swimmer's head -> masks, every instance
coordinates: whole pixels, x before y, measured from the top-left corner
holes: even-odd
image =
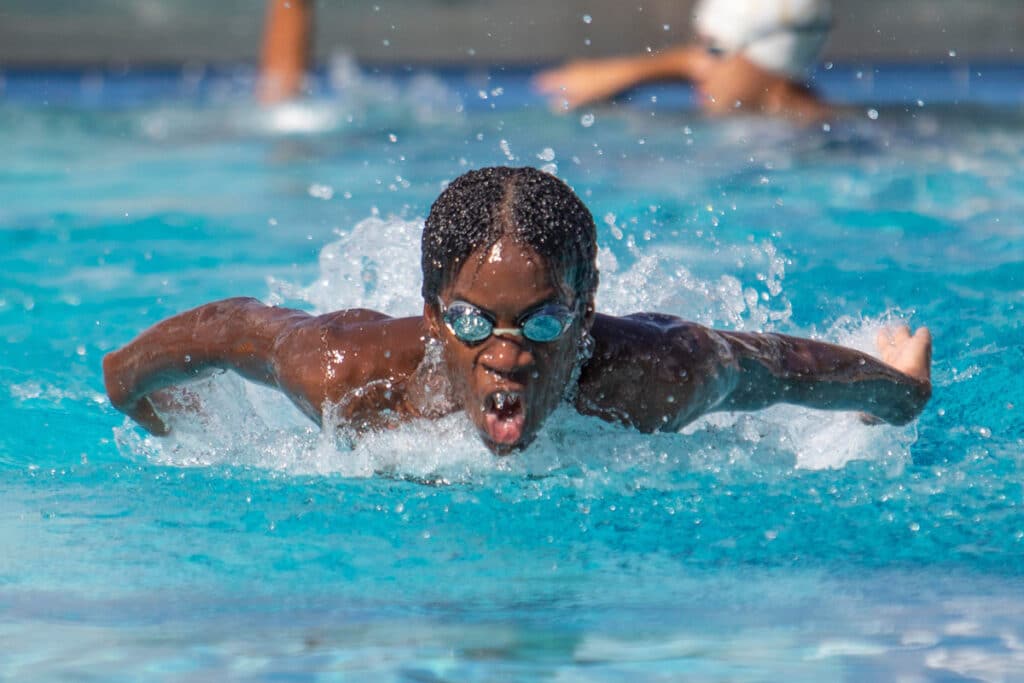
[[[803,81],[818,56],[829,32],[831,20],[831,8],[828,0],[700,0],[696,8],[694,25],[697,32],[712,48],[726,54],[740,53],[757,66],[796,81]]]
[[[479,254],[491,248],[503,237],[507,236],[535,251],[553,273],[557,273],[574,292],[576,300],[591,310],[598,281],[596,262],[596,227],[589,211],[568,185],[551,174],[532,168],[491,167],[468,172],[457,178],[443,191],[433,205],[427,218],[422,238],[422,292],[425,303],[435,302],[442,289],[450,283],[474,253]]]
[[[487,447],[497,454],[506,454],[529,445],[549,416],[576,385],[575,375],[590,354],[594,296],[598,279],[596,264],[596,229],[591,214],[570,188],[556,177],[532,168],[498,168],[474,170],[454,180],[435,202],[426,221],[422,243],[424,320],[429,337],[438,340],[452,396],[460,403]]]

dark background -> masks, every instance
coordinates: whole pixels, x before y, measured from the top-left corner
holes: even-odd
[[[317,3],[316,58],[320,63],[337,53],[348,53],[365,62],[396,64],[550,63],[572,56],[597,56],[655,48],[691,37],[691,0],[321,0]],[[259,0],[0,0],[0,66],[107,64],[166,64],[255,61],[266,6]],[[835,27],[822,59],[840,62],[871,61],[921,62],[943,64],[971,61],[1019,61],[1024,54],[1024,0],[834,0]]]

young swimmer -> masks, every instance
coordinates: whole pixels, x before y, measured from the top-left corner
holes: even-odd
[[[644,82],[658,80],[684,80],[692,82],[698,92],[700,106],[710,114],[753,113],[780,116],[810,122],[828,118],[833,111],[805,85],[806,77],[828,35],[831,13],[828,0],[700,0],[695,11],[695,27],[700,43],[637,56],[575,61],[562,67],[541,73],[535,80],[536,87],[550,97],[555,108],[572,108],[611,97]]]
[[[595,224],[587,208],[564,182],[537,169],[497,167],[468,172],[452,182],[431,207],[422,236],[423,316],[397,318],[361,308],[316,316],[240,297],[207,304],[158,323],[103,359],[105,382],[112,404],[157,436],[169,433],[159,411],[175,404],[166,389],[217,369],[233,370],[248,379],[280,389],[312,420],[367,429],[464,410],[489,449],[500,456],[528,446],[559,402],[570,401],[579,412],[646,431],[676,430],[708,411],[757,409],[782,401],[816,408],[863,411],[892,424],[903,424],[915,418],[929,399],[931,338],[927,328],[882,331],[878,340],[882,361],[850,348],[782,335],[718,331],[668,315],[643,312],[619,318],[594,312],[597,281]]]

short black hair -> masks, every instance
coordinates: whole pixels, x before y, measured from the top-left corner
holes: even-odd
[[[508,234],[538,253],[553,271],[562,274],[580,302],[590,310],[598,284],[596,229],[591,213],[568,185],[549,173],[530,167],[490,167],[467,172],[454,180],[435,201],[427,217],[422,237],[422,292],[425,302],[435,304],[442,289],[452,281],[473,252],[490,247]]]

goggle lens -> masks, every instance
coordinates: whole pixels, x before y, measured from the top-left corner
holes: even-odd
[[[570,318],[559,317],[549,312],[540,311],[524,320],[521,326],[523,334],[527,339],[538,342],[550,342],[560,337],[568,325]]]
[[[464,342],[477,343],[489,337],[493,330],[493,323],[484,316],[481,311],[470,305],[462,302],[455,302],[445,311],[444,320],[455,336]]]

